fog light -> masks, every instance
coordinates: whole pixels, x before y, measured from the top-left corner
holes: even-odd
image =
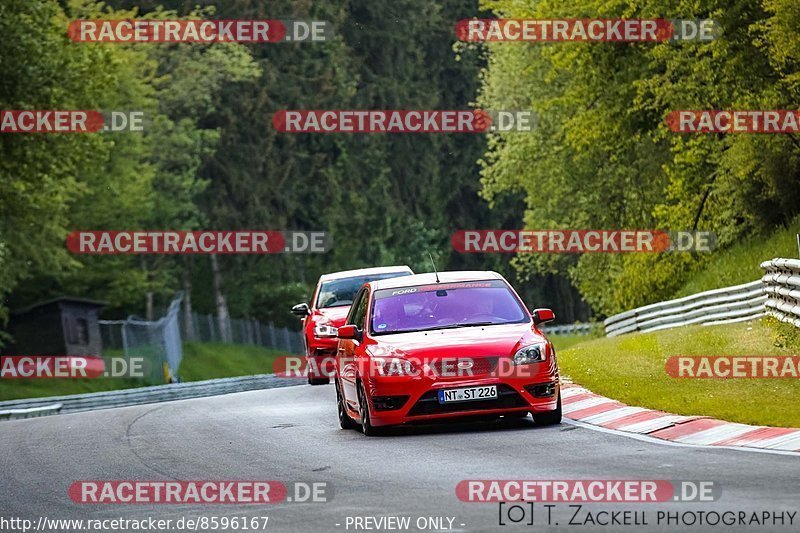
[[[403,396],[376,396],[372,398],[373,405],[376,411],[382,411],[395,410],[401,408],[405,404],[409,397],[410,396],[405,395]]]
[[[550,383],[528,385],[524,387],[528,393],[537,398],[550,397],[555,395],[555,390],[556,386],[555,382],[548,382]]]

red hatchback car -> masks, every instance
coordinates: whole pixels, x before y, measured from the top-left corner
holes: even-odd
[[[311,308],[305,303],[294,305],[291,312],[303,319],[303,334],[306,357],[313,360],[308,361],[308,382],[312,385],[328,384],[332,369],[325,369],[325,363],[335,355],[337,344],[337,328],[343,325],[354,296],[363,284],[370,281],[412,275],[412,270],[407,266],[390,266],[369,268],[325,274],[320,277],[313,295]]]
[[[339,419],[342,428],[361,428],[366,435],[374,434],[383,426],[431,422],[446,418],[480,416],[522,418],[531,413],[536,425],[558,424],[562,419],[558,368],[553,345],[536,326],[555,319],[550,309],[538,309],[530,313],[514,290],[502,276],[494,272],[444,272],[418,275],[366,283],[356,295],[344,326],[339,328],[335,378]]]

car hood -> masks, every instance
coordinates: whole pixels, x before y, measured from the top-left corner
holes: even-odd
[[[488,326],[480,326],[452,329],[382,335],[375,337],[377,343],[370,353],[377,355],[388,352],[401,356],[410,357],[438,358],[443,357],[481,357],[513,355],[520,347],[547,340],[531,323]]]
[[[341,306],[337,307],[333,307],[314,310],[318,318],[325,318],[329,320],[332,325],[337,327],[344,325],[348,313],[350,308],[349,306]]]

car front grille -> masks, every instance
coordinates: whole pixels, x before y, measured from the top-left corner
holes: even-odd
[[[503,384],[497,384],[498,395],[497,399],[471,401],[440,404],[438,400],[438,390],[432,390],[425,393],[416,403],[409,412],[407,416],[416,416],[440,414],[459,412],[479,411],[520,407],[524,407],[529,404],[515,391],[510,386]]]
[[[478,376],[490,374],[494,371],[498,363],[498,357],[480,357],[482,358],[462,357],[457,358],[453,357],[431,362],[428,366],[435,376],[448,377],[461,377]],[[468,368],[464,368],[464,363],[472,365]],[[462,363],[462,367],[458,366]]]

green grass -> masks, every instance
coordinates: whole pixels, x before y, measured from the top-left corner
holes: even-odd
[[[778,257],[798,258],[798,252],[796,235],[800,229],[800,218],[791,225],[791,229],[781,229],[767,236],[752,237],[719,253],[705,266],[703,270],[695,274],[676,294],[676,298],[708,290],[746,283],[760,279],[764,272],[759,268],[760,262]]]
[[[4,379],[0,385],[0,400],[11,400],[29,398],[35,398],[97,392],[139,387],[144,385],[141,380],[129,378],[63,379]]]
[[[676,328],[657,332],[623,335],[618,337],[597,339],[577,344],[558,353],[561,373],[596,393],[615,399],[632,406],[640,406],[685,415],[704,415],[741,423],[800,428],[800,379],[679,379],[669,377],[665,371],[665,362],[670,356],[729,355],[800,355],[800,330],[770,319],[716,326],[699,326]]]
[[[184,355],[179,372],[183,381],[196,381],[208,379],[258,374],[268,374],[273,372],[273,362],[277,357],[288,355],[284,351],[268,349],[256,346],[232,345],[218,343],[185,343],[184,348]]]
[[[548,339],[552,342],[557,354],[559,354],[564,350],[571,348],[577,344],[592,340],[597,337],[594,335],[548,335]]]
[[[277,356],[286,354],[280,351],[267,349],[255,346],[233,345],[217,343],[184,343],[184,354],[179,373],[183,381],[196,381],[208,379],[267,373],[272,373],[272,363]],[[25,379],[3,380],[0,384],[0,400],[8,400],[45,397],[115,390],[145,386],[151,384],[144,380],[129,378],[99,378],[95,379]],[[118,350],[106,350],[105,356],[118,356],[123,354]]]

